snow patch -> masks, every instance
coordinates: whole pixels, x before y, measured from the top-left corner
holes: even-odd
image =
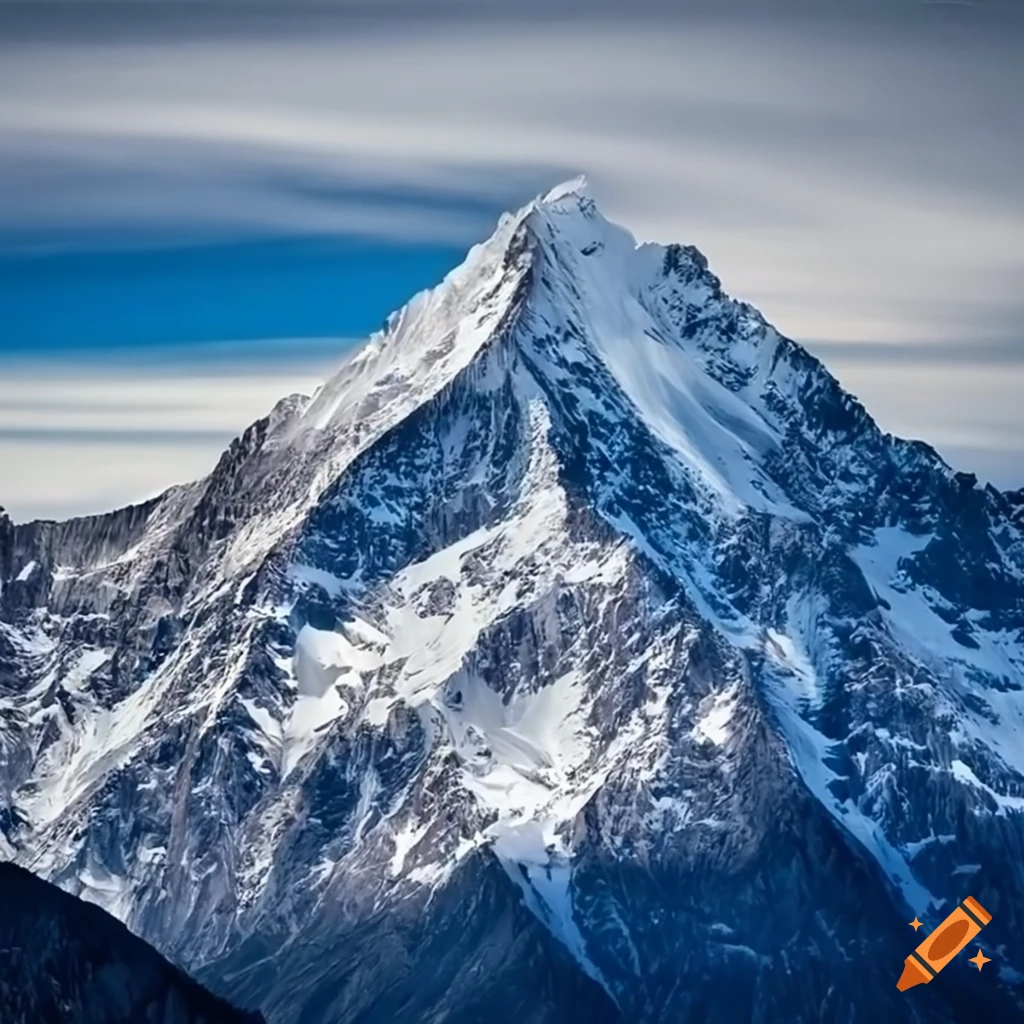
[[[962,875],[971,875],[975,874],[981,870],[981,864],[964,864],[962,865],[957,865],[952,872],[953,876]]]
[[[810,708],[820,704],[820,688],[816,671],[805,651],[789,636],[769,628],[766,632],[764,652],[770,661],[783,670],[798,702]]]
[[[698,718],[692,731],[693,737],[698,740],[705,740],[717,746],[724,745],[730,734],[729,726],[736,706],[739,691],[734,687],[716,694],[708,701],[703,702],[705,706],[700,718]]]
[[[587,953],[585,941],[576,921],[571,888],[572,872],[568,861],[552,856],[542,830],[536,821],[517,829],[504,831],[495,839],[493,848],[508,875],[522,892],[528,909],[547,927],[591,977],[614,999],[611,989]]]
[[[319,696],[311,695],[299,696],[285,722],[282,736],[281,777],[284,781],[315,746],[320,736],[333,722],[346,715],[348,707],[337,686],[332,686]]]
[[[331,598],[339,597],[344,591],[347,581],[338,577],[331,573],[310,565],[292,563],[289,567],[289,576],[300,585],[321,587]]]
[[[540,204],[554,204],[564,199],[585,194],[588,187],[588,182],[585,175],[581,174],[550,189],[540,200]]]
[[[308,624],[302,627],[296,639],[294,668],[298,691],[301,696],[322,697],[333,686],[339,683],[354,687],[362,686],[359,673],[371,671],[380,664],[381,657],[378,652],[355,645],[340,632],[317,629]]]
[[[393,877],[402,873],[407,856],[419,843],[425,836],[429,830],[431,823],[429,821],[417,828],[409,822],[399,831],[394,834],[394,851],[390,865],[390,872]]]
[[[97,669],[108,662],[112,656],[113,651],[109,649],[93,649],[80,652],[77,658],[60,679],[61,686],[69,693],[77,692]]]
[[[1024,810],[1024,797],[1013,796],[1000,794],[980,780],[966,763],[958,759],[954,759],[950,765],[950,771],[958,781],[976,788],[986,793],[995,801],[999,808],[999,813],[1004,813],[1009,810],[1018,811]]]
[[[100,907],[119,920],[123,920],[132,902],[132,891],[125,878],[110,871],[90,857],[87,866],[80,870],[77,877],[80,887],[77,896]]]

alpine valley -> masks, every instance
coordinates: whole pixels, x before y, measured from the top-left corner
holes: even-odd
[[[218,994],[279,1024],[674,1024],[1018,1021],[1024,1005],[1024,490],[1006,494],[950,469],[929,445],[886,435],[817,360],[723,290],[696,248],[641,244],[602,217],[580,183],[569,183],[509,216],[436,289],[415,296],[311,397],[290,395],[230,445],[208,478],[114,513],[62,522],[0,523],[0,855],[106,910]],[[994,916],[977,941],[993,962],[979,972],[961,956],[930,984],[899,994],[895,984],[909,951],[967,894]]]

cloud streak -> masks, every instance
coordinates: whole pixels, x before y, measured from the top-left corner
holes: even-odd
[[[604,207],[645,236],[691,240],[707,250],[729,284],[796,335],[851,339],[928,337],[938,329],[933,303],[958,291],[966,308],[944,309],[940,322],[961,332],[975,329],[974,307],[985,304],[998,333],[1020,320],[1024,207],[1018,169],[1024,159],[1024,121],[1015,97],[1024,92],[1019,49],[986,34],[943,35],[863,25],[855,32],[813,22],[777,29],[678,19],[659,25],[586,21],[546,33],[515,22],[498,35],[487,25],[394,26],[387,37],[376,34],[197,39],[183,48],[154,39],[14,48],[0,60],[1,224],[22,230],[37,222],[177,226],[179,230],[339,232],[469,243],[482,228],[481,220],[450,204],[453,195],[487,201],[495,208],[517,204],[558,174],[586,170]],[[388,192],[414,191],[419,201],[397,203]],[[372,183],[378,198],[357,194]]]
[[[235,357],[241,345],[215,346],[213,353],[165,352],[152,362],[144,357],[114,366],[95,360],[78,365],[64,363],[57,373],[32,360],[0,360],[0,464],[3,468],[0,502],[15,519],[52,518],[101,512],[156,494],[172,484],[198,478],[207,473],[228,443],[249,423],[262,416],[285,394],[312,392],[341,359],[351,342],[325,339],[315,345],[291,346],[291,358],[284,368],[278,358],[259,359],[261,344],[256,344],[241,369]]]
[[[275,233],[364,235],[388,240],[468,244],[485,233],[497,212],[582,169],[604,210],[643,238],[693,242],[706,252],[729,290],[759,306],[786,334],[807,340],[888,426],[953,447],[999,453],[988,462],[1005,481],[1024,480],[1024,461],[1011,439],[1024,433],[1011,382],[1024,372],[1024,199],[1019,170],[1024,164],[1024,36],[1018,6],[1003,1],[970,8],[868,3],[762,4],[622,4],[360,3],[291,6],[147,4],[90,9],[88,27],[76,5],[50,5],[46,18],[17,9],[0,41],[0,239],[85,229],[194,238]],[[29,430],[34,412],[0,407],[0,423]],[[260,410],[248,399],[224,412],[237,429]],[[169,429],[180,411],[163,406],[157,430]],[[144,429],[124,412],[124,429]],[[192,402],[183,383],[174,400]]]

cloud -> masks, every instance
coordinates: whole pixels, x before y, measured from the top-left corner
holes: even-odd
[[[884,373],[886,367],[894,364],[908,366],[942,367],[944,374],[948,369],[960,366],[1015,369],[1022,363],[1021,345],[1014,339],[1001,339],[991,340],[982,338],[969,341],[932,339],[913,341],[819,341],[804,338],[804,345],[812,350],[829,366],[841,363],[864,363],[872,367],[872,372]]]
[[[483,235],[499,210],[519,204],[560,177],[586,170],[603,210],[644,238],[692,242],[705,251],[730,292],[757,304],[784,333],[813,343],[888,426],[964,449],[992,451],[1004,477],[1024,474],[1011,434],[1021,426],[1007,381],[1024,366],[1024,197],[1018,171],[1024,163],[1024,30],[1020,6],[1003,0],[973,7],[880,3],[657,3],[376,3],[95,6],[43,4],[44,16],[17,7],[0,40],[0,235],[91,228],[198,236],[270,232],[360,234],[392,240],[468,244]],[[256,415],[255,399],[224,412],[229,418]],[[157,429],[169,429],[180,412],[164,406]],[[35,414],[10,408],[8,430]],[[192,464],[183,456],[166,478]]]
[[[205,476],[232,438],[251,422],[267,413],[279,398],[289,393],[310,393],[341,359],[351,342],[325,339],[312,344],[291,345],[288,366],[281,366],[280,347],[266,343],[218,345],[203,353],[167,350],[152,359],[146,355],[113,364],[100,359],[78,364],[63,363],[56,373],[52,364],[30,359],[0,359],[0,466],[4,467],[0,502],[17,521],[101,512],[155,495],[170,485]],[[239,352],[247,358],[239,365]]]
[[[481,18],[430,23],[370,18],[363,32],[342,32],[343,21],[317,33],[206,35],[182,45],[160,36],[12,45],[0,61],[0,224],[23,229],[33,222],[175,226],[180,230],[343,232],[469,243],[485,229],[479,206],[461,210],[454,196],[499,208],[517,205],[556,176],[585,169],[606,211],[644,235],[693,241],[707,251],[730,288],[757,303],[790,334],[851,340],[919,337],[975,331],[975,308],[985,304],[998,332],[1013,331],[1022,311],[1024,204],[1017,171],[1024,159],[1024,122],[1017,98],[1024,90],[1020,53],[994,35],[976,32],[950,38],[921,26],[787,22],[785,31],[757,20],[739,23],[666,17],[660,23],[604,15],[542,30],[515,20],[500,30]]]
[[[1013,368],[963,361],[958,363],[894,362],[881,353],[875,361],[858,352],[853,359],[828,355],[827,348],[823,353],[829,368],[846,389],[859,396],[882,428],[898,436],[927,440],[956,468],[973,473],[1007,490],[1024,486],[1024,412],[1019,401],[1021,372],[1019,364]]]

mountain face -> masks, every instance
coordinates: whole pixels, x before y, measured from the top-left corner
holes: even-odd
[[[262,1024],[261,1016],[237,1011],[183,974],[101,909],[69,895],[11,863],[0,863],[0,1017],[7,1024]]]
[[[727,294],[695,248],[641,244],[603,219],[581,188],[567,185],[511,216],[434,290],[418,295],[311,397],[289,396],[235,441],[206,479],[103,517],[19,525],[0,520],[0,853],[104,908],[235,1003],[260,1007],[272,1024],[834,1021],[1016,1021],[1024,1005],[1024,791],[1024,500],[952,471],[929,446],[885,435],[817,360]],[[993,961],[982,973],[956,961],[928,988],[896,992],[903,960],[920,939],[905,923],[916,915],[930,928],[969,893],[994,916],[978,941]]]

